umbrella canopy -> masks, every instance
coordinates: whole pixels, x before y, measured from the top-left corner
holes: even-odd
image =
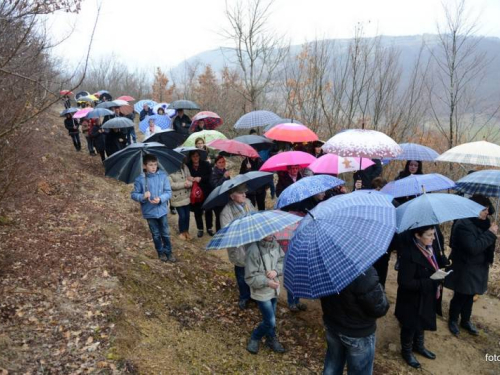
[[[232,221],[225,227],[219,230],[208,244],[206,249],[223,249],[242,246],[243,245],[259,241],[266,237],[284,229],[285,228],[296,223],[302,219],[301,217],[281,211],[262,211],[258,212],[253,212],[247,215],[237,218]]]
[[[118,99],[115,99],[113,102],[117,104],[118,106],[122,106],[130,104],[127,101]]]
[[[87,96],[81,97],[76,100],[79,102],[85,102],[92,103],[98,101],[98,97],[97,99],[94,95],[91,95]]]
[[[75,119],[86,117],[88,113],[94,110],[94,108],[83,108],[74,113],[73,118],[77,118]]]
[[[223,120],[216,113],[208,111],[202,111],[193,116],[191,125],[190,130],[193,131],[196,129],[200,121],[203,120],[204,122],[204,129],[209,130],[213,130],[223,124]]]
[[[281,118],[281,119],[272,122],[264,128],[265,133],[275,126],[286,123],[291,123],[303,125],[302,123],[294,119],[285,118]]]
[[[348,285],[364,272],[381,256],[385,253],[394,235],[396,227],[395,207],[384,196],[377,194],[346,194],[333,197],[317,205],[300,223],[291,240],[286,254],[284,276],[286,289],[292,292],[295,297],[316,298],[339,293]]]
[[[310,142],[318,140],[318,136],[311,130],[304,125],[293,123],[286,123],[282,124],[278,124],[264,134],[267,138],[272,139],[277,141],[281,141],[294,143],[303,142]]]
[[[167,116],[157,115],[154,115],[150,116],[146,116],[139,124],[139,130],[143,133],[145,133],[149,126],[149,121],[150,119],[154,120],[156,126],[157,125],[158,126],[163,130],[171,129],[171,119]]]
[[[273,141],[263,136],[257,135],[251,134],[253,135],[245,135],[234,138],[235,141],[241,142],[251,146],[256,150],[258,151],[265,150],[269,149],[273,147]]]
[[[175,117],[177,113],[178,112],[174,109],[168,109],[169,103],[163,102],[164,103],[159,103],[155,105],[152,109],[154,114],[158,114],[158,110],[162,108],[165,113],[164,114],[171,118]]]
[[[477,217],[484,207],[471,200],[455,195],[449,194],[436,193],[432,194],[424,194],[400,206],[396,209],[397,219],[398,233],[411,229],[431,225],[436,225],[448,221],[466,218]]]
[[[279,209],[304,200],[317,194],[328,190],[337,186],[345,184],[345,181],[332,176],[324,175],[319,175],[315,176],[310,176],[301,179],[284,189],[280,195],[274,207]]]
[[[75,113],[79,111],[79,108],[73,107],[63,110],[60,114],[60,117],[64,117],[67,114],[71,114]]]
[[[197,132],[190,135],[187,139],[183,145],[184,146],[190,146],[194,147],[195,146],[195,142],[197,138],[201,138],[204,139],[205,143],[206,144],[214,140],[219,139],[227,139],[227,137],[223,134],[215,130],[202,130],[204,131]]]
[[[303,168],[308,166],[317,159],[310,154],[305,152],[299,151],[288,151],[286,152],[278,153],[270,158],[264,163],[260,169],[262,171],[283,171],[287,170],[287,167],[293,165],[298,165]]]
[[[65,96],[74,94],[73,93],[73,92],[69,90],[61,90],[60,93],[60,95]]]
[[[112,101],[112,97],[107,91],[103,90],[102,90],[98,92],[100,101],[101,100],[106,99],[106,101]]]
[[[174,149],[181,145],[185,141],[186,137],[184,134],[177,133],[171,129],[155,133],[142,142],[147,143],[155,142],[160,143],[170,149]]]
[[[472,173],[464,177],[456,182],[456,190],[462,193],[472,195],[477,194],[481,194],[488,197],[500,197],[500,170],[484,170]]]
[[[108,102],[103,102],[98,104],[96,107],[96,108],[100,108],[109,109],[115,107],[117,107],[121,106],[117,103],[113,101],[106,101]]]
[[[272,112],[263,110],[259,110],[257,111],[253,111],[246,114],[239,118],[234,127],[236,129],[247,129],[259,127],[263,127],[267,126],[271,123],[282,120],[279,116]]]
[[[440,155],[436,151],[429,147],[413,143],[404,143],[400,145],[403,152],[394,158],[396,160],[405,160],[428,161],[433,161]]]
[[[360,158],[350,157],[341,157],[334,154],[326,154],[316,159],[307,167],[316,174],[338,174],[348,172],[352,172],[365,169],[375,164],[371,159],[365,158],[361,159],[361,167],[360,164]]]
[[[125,96],[121,96],[116,99],[119,100],[123,100],[128,102],[131,101],[136,101],[134,100],[136,99],[131,96],[123,95]]]
[[[325,152],[334,154],[345,157],[382,158],[391,157],[393,158],[399,155],[402,151],[401,147],[392,139],[383,133],[374,130],[354,129],[346,130],[337,134],[328,140],[322,147]]]
[[[437,161],[455,162],[458,163],[478,165],[491,166],[500,167],[500,146],[486,141],[479,141],[477,142],[471,142],[454,147],[440,155],[436,160]]]
[[[227,153],[235,155],[239,155],[247,157],[259,157],[259,155],[255,149],[248,145],[244,143],[233,140],[228,140],[218,139],[208,143],[207,146],[216,149],[227,152]]]
[[[195,147],[178,147],[174,149],[174,150],[186,156],[189,156],[189,153],[195,151],[199,153],[200,155],[200,159],[202,160],[206,160],[208,153],[203,149],[199,149]]]
[[[234,188],[242,184],[246,184],[248,191],[251,192],[265,185],[272,183],[274,174],[266,172],[252,171],[244,174],[241,174],[232,179],[226,181],[221,185],[217,187],[209,194],[202,207],[204,209],[209,209],[218,206],[224,206],[229,201],[229,191]]]
[[[133,106],[129,105],[122,105],[124,106],[120,106],[119,109],[120,113],[122,113],[124,115],[128,115],[133,113],[134,111],[134,110]]]
[[[113,115],[115,113],[105,108],[95,108],[95,109],[87,113],[86,117],[90,119],[91,118],[97,118],[109,115]]]
[[[78,92],[75,96],[76,101],[77,100],[81,97],[85,97],[90,95],[90,93],[86,91],[80,91],[82,92]]]
[[[134,109],[136,113],[140,113],[143,109],[144,104],[147,104],[151,109],[158,103],[154,101],[149,99],[145,99],[139,101],[134,104]]]
[[[394,197],[393,198],[415,196],[420,195],[426,192],[438,191],[455,188],[455,182],[448,178],[438,173],[429,174],[417,175],[415,174],[389,183],[382,188],[381,192],[388,194]]]
[[[104,129],[118,129],[134,127],[134,122],[129,119],[125,117],[116,117],[106,121],[106,123],[101,127]]]
[[[194,102],[189,100],[178,100],[169,104],[168,109],[173,109],[177,110],[181,109],[192,110],[198,110],[200,109],[198,105]]]
[[[142,158],[144,154],[151,154],[157,156],[159,166],[168,173],[173,173],[179,169],[185,156],[158,143],[134,143],[121,150],[113,154],[104,161],[105,171],[105,175],[119,180],[128,184],[134,182],[135,178],[143,172],[143,165]]]

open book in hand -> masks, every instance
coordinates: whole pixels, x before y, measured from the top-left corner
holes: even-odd
[[[451,270],[447,272],[441,269],[439,269],[433,274],[429,277],[433,280],[441,280],[443,279],[450,274],[454,270]]]

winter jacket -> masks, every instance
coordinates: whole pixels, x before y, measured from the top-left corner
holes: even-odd
[[[450,267],[453,271],[445,280],[446,287],[460,293],[469,295],[480,294],[484,294],[487,289],[489,273],[489,267],[493,262],[496,239],[496,235],[488,230],[490,224],[489,220],[481,220],[478,218],[457,220],[453,225],[450,241],[452,251],[450,257],[452,261],[452,266]]]
[[[90,137],[92,138],[94,147],[95,147],[98,152],[104,152],[105,150],[105,144],[106,134],[103,132],[99,132],[99,130],[103,130],[102,129],[100,125],[93,125],[90,131]]]
[[[382,164],[380,159],[371,159],[375,164],[363,170],[355,172],[353,176],[354,184],[358,180],[362,180],[362,189],[372,189],[372,183],[371,185],[373,179],[380,176],[382,172]]]
[[[80,133],[78,128],[79,126],[78,120],[71,118],[66,118],[64,121],[65,128],[68,130],[68,135]],[[73,128],[76,126],[76,129]]]
[[[184,113],[182,117],[176,116],[173,123],[173,128],[175,132],[187,135],[189,134],[189,129],[191,125],[191,119],[185,114]]]
[[[249,285],[251,293],[251,298],[257,301],[267,301],[278,296],[281,288],[273,289],[268,286],[268,279],[266,275],[267,271],[275,270],[277,273],[276,281],[282,274],[284,253],[276,240],[270,241],[261,240],[261,241],[252,243],[247,246],[245,261],[245,282]]]
[[[185,187],[185,183],[188,177],[191,177],[188,167],[184,164],[181,169],[169,175],[170,183],[172,191],[171,204],[172,207],[180,207],[185,206],[190,204],[190,199],[191,187],[187,188]]]
[[[248,198],[246,201],[244,205],[241,205],[231,200],[226,205],[222,211],[221,210],[220,219],[221,227],[227,226],[232,220],[245,215],[250,212],[255,212],[256,210]],[[246,247],[242,246],[237,248],[231,248],[227,249],[230,262],[237,266],[241,267],[245,267],[245,248]]]
[[[111,129],[106,135],[105,141],[105,145],[106,153],[108,157],[121,150],[126,147],[126,137],[119,129],[115,130],[116,129]]]
[[[150,116],[154,114],[152,109],[150,108],[148,108],[148,111],[142,110],[141,111],[139,115],[139,120],[142,121],[146,116]]]
[[[222,170],[216,167],[212,168],[212,173],[210,179],[210,184],[213,190],[215,187],[222,185],[222,183],[230,179],[230,178],[223,177],[227,170],[225,169]]]
[[[144,173],[137,177],[134,183],[134,188],[131,194],[132,199],[140,203],[143,216],[146,219],[157,219],[166,215],[167,213],[167,201],[171,198],[172,192],[167,174],[163,170],[158,170],[155,174],[147,173],[146,178]],[[160,204],[153,204],[149,202],[149,200],[143,198],[146,191],[150,191],[152,200],[153,199],[160,196]],[[147,182],[147,190],[146,187],[146,180]]]
[[[356,338],[369,336],[376,331],[376,319],[384,316],[390,307],[384,291],[379,282],[377,273],[373,267],[371,267],[361,275],[338,294],[334,294],[321,298],[321,302],[323,314],[323,319],[327,329],[347,336]]]
[[[276,186],[276,196],[279,197],[283,190],[284,190],[295,182],[293,180],[287,171],[281,171],[283,172],[278,172],[278,182]],[[302,177],[301,173],[299,172],[297,176],[296,182],[297,181],[299,181]]]
[[[212,168],[209,162],[200,160],[198,169],[195,169],[191,161],[187,163],[190,173],[192,177],[201,177],[201,181],[199,183],[200,188],[201,188],[206,199],[213,189],[210,184],[210,179],[212,172]]]

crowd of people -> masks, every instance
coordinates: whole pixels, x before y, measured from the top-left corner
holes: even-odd
[[[451,333],[458,336],[462,330],[475,336],[480,333],[471,320],[474,297],[486,293],[489,268],[493,262],[498,226],[488,218],[495,211],[489,199],[481,195],[474,195],[469,198],[482,206],[483,210],[477,218],[455,220],[453,224],[449,243],[452,250],[448,257],[445,252],[445,239],[438,225],[421,227],[395,235],[386,253],[376,263],[339,293],[321,298],[327,345],[323,374],[342,374],[346,364],[349,374],[368,374],[372,372],[375,353],[376,320],[388,313],[389,305],[385,290],[391,252],[396,253],[397,291],[395,315],[400,325],[401,356],[413,368],[421,367],[415,353],[429,359],[435,359],[436,355],[425,347],[424,331],[436,331],[436,315],[442,315],[442,298],[444,286],[454,291],[448,314],[448,326]],[[313,172],[297,165],[289,165],[286,171],[278,172],[276,186],[273,182],[250,192],[245,183],[230,189],[228,204],[203,210],[203,203],[213,190],[235,176],[227,167],[226,157],[220,154],[211,159],[202,136],[195,140],[196,149],[189,152],[179,171],[168,174],[161,170],[156,157],[147,153],[143,159],[144,172],[135,181],[131,198],[140,203],[143,216],[147,221],[159,259],[165,262],[175,262],[167,216],[169,211],[178,215],[178,239],[190,242],[190,212],[194,213],[198,239],[207,233],[210,237],[237,218],[252,212],[266,210],[266,201],[280,196],[285,189]],[[276,307],[281,288],[280,277],[283,271],[283,261],[288,243],[269,236],[258,242],[228,250],[229,261],[234,265],[234,273],[238,290],[238,307],[245,311],[253,301],[257,304],[262,315],[262,321],[251,334],[247,347],[250,353],[257,355],[262,338],[271,350],[282,353],[286,350],[276,336]],[[68,114],[64,122],[76,150],[80,151],[79,126],[86,137],[89,154],[99,153],[103,160],[137,139],[134,132],[103,131],[99,120],[84,119],[79,123]],[[349,194],[349,190],[371,189],[380,190],[388,183],[382,176],[383,169],[381,161],[374,158],[373,165],[354,174],[352,189],[341,185],[284,208],[284,210],[303,216],[321,202],[341,194]],[[276,148],[259,153],[260,157],[244,158],[239,169],[240,174],[259,170],[267,158],[280,150]],[[191,118],[179,109],[173,121],[173,130],[184,135],[203,130],[203,123],[191,130]],[[424,173],[422,161],[408,160],[396,179]],[[288,149],[307,151],[317,158],[323,155],[321,141],[308,144],[287,145]],[[299,312],[307,309],[307,305],[287,291],[287,300],[290,311]],[[447,277],[431,278],[439,269],[454,270]],[[402,197],[392,201],[395,206],[408,202],[415,197]],[[141,119],[153,114],[146,104],[140,114]],[[151,122],[146,135],[161,131]],[[105,121],[121,114],[116,112]]]

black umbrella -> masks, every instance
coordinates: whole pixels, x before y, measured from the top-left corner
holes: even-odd
[[[64,117],[67,114],[71,114],[76,113],[79,109],[80,108],[70,107],[72,108],[68,108],[64,110],[60,113],[60,117]]]
[[[107,92],[102,92],[104,93],[100,93],[99,98],[101,101],[105,98],[108,101],[112,101],[112,96]]]
[[[107,101],[109,102],[103,102],[97,105],[96,108],[103,108],[107,109],[115,107],[119,107],[120,105],[112,101]]]
[[[165,131],[155,133],[146,139],[145,138],[144,143],[156,142],[160,143],[169,148],[172,149],[176,148],[183,144],[187,138],[187,135],[181,134],[169,129]]]
[[[170,105],[166,108],[169,109],[173,109],[180,110],[178,109],[194,110],[198,110],[200,109],[198,105],[194,102],[189,100],[178,100],[168,104]]]
[[[263,136],[257,135],[242,135],[244,136],[239,136],[233,139],[235,140],[246,144],[251,146],[258,151],[265,150],[269,149],[273,147],[273,141]]]
[[[89,92],[85,91],[80,91],[82,92],[78,92],[75,96],[75,100],[76,98],[77,100],[81,97],[89,96],[90,94]]]
[[[200,155],[200,159],[202,160],[206,160],[208,154],[206,150],[197,148],[195,147],[176,147],[178,148],[174,148],[174,150],[183,154],[186,156],[189,156],[189,153],[193,151],[197,151]]]
[[[134,143],[114,154],[104,161],[105,171],[105,175],[119,180],[128,184],[134,182],[136,177],[140,175],[143,171],[143,163],[142,159],[144,154],[151,154],[157,156],[159,167],[169,173],[173,173],[180,169],[184,156],[182,154],[170,149],[159,143]]]
[[[239,185],[246,184],[249,192],[254,191],[263,186],[269,184],[273,181],[273,174],[268,172],[253,171],[241,174],[232,179],[226,181],[221,185],[217,187],[209,194],[202,207],[204,209],[209,209],[218,206],[223,206],[229,201],[229,191]]]
[[[287,118],[282,118],[281,120],[273,122],[264,128],[265,133],[266,132],[275,126],[279,124],[288,123],[293,123],[303,125],[302,123],[296,120]]]
[[[125,117],[116,117],[106,121],[106,123],[101,127],[104,129],[120,129],[125,128],[134,127],[134,122],[131,120]]]

